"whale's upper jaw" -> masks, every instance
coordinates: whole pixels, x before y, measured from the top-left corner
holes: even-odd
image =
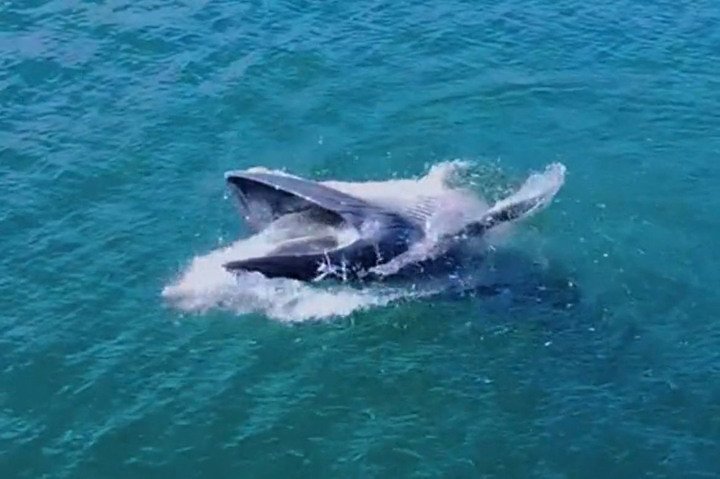
[[[325,216],[325,220],[332,224],[345,222],[359,229],[368,217],[384,213],[382,209],[363,200],[318,183],[289,175],[269,173],[235,171],[226,173],[226,182],[238,200],[241,211],[250,224],[255,230],[259,230],[275,219],[289,213],[311,210],[315,211],[318,217]]]

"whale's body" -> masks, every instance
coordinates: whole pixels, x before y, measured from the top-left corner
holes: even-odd
[[[465,243],[482,236],[489,230],[500,224],[521,218],[547,204],[559,187],[560,183],[554,191],[520,191],[478,214],[475,219],[432,239],[435,250],[442,254],[412,259],[417,245],[429,242],[427,226],[429,213],[420,208],[398,208],[346,193],[328,185],[294,176],[264,171],[236,171],[225,173],[226,181],[237,200],[241,212],[249,226],[257,234],[271,228],[284,231],[281,237],[265,255],[226,262],[224,268],[232,272],[258,272],[269,278],[281,277],[305,281],[314,281],[330,277],[344,280],[367,279],[389,276],[410,268],[414,270],[452,264],[456,259],[455,251]],[[564,166],[552,165],[555,174],[564,175]],[[403,268],[395,266],[399,258],[411,258],[402,262]]]

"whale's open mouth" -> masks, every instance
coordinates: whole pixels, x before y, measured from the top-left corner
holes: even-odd
[[[336,249],[353,241],[357,236],[357,232],[351,223],[339,212],[334,209],[332,204],[326,203],[309,192],[298,191],[291,176],[284,183],[282,176],[243,172],[231,172],[226,174],[226,180],[229,188],[237,200],[239,210],[250,228],[256,232],[266,232],[268,239],[276,244],[268,256],[314,254]]]
[[[272,250],[263,256],[232,261],[224,265],[229,271],[257,271],[268,277],[280,276],[304,280],[313,280],[325,276],[323,272],[341,270],[343,279],[362,274],[370,268],[388,260],[407,250],[411,242],[422,235],[421,230],[396,212],[317,182],[283,174],[248,171],[226,173],[226,180],[238,200],[241,212],[252,229],[266,237],[272,245]]]

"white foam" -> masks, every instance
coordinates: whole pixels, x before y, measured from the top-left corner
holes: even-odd
[[[162,295],[173,306],[183,311],[202,312],[215,308],[222,308],[241,314],[257,312],[274,319],[291,322],[345,316],[359,310],[387,305],[399,300],[435,293],[442,289],[442,284],[424,288],[406,288],[379,286],[361,288],[340,284],[327,285],[305,283],[287,279],[268,279],[257,273],[235,275],[227,272],[221,265],[229,261],[260,256],[270,251],[275,245],[281,233],[271,228],[259,234],[237,241],[230,245],[194,258],[177,279],[163,289]],[[389,270],[435,254],[437,238],[460,229],[470,221],[480,218],[488,210],[485,201],[469,189],[457,185],[462,176],[474,166],[470,162],[453,161],[434,165],[424,177],[370,182],[350,182],[328,181],[323,184],[387,207],[413,213],[424,221],[427,239],[391,265]],[[532,175],[514,196],[545,194],[542,204],[548,204],[563,183],[565,168],[561,165],[551,165],[544,173]]]
[[[531,174],[518,191],[504,199],[500,200],[493,206],[492,210],[501,209],[510,204],[522,202],[532,202],[536,205],[531,210],[525,213],[525,215],[535,213],[548,205],[564,183],[566,170],[565,166],[559,163],[554,163],[547,166],[543,173],[535,173]]]

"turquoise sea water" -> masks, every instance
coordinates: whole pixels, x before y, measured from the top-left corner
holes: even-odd
[[[624,1],[373,2],[67,1],[9,0],[0,9],[0,478],[368,477],[720,477],[720,256],[717,251],[720,167],[720,12],[718,2]],[[482,190],[503,188],[557,160],[568,166],[567,182],[551,207],[518,228],[523,250],[557,268],[556,278],[577,285],[577,297],[566,307],[551,294],[534,303],[506,295],[462,294],[404,300],[365,308],[342,307],[344,297],[333,291],[299,289],[293,304],[312,298],[330,316],[318,321],[297,313],[292,322],[261,309],[247,314],[219,303],[191,313],[168,304],[162,293],[192,262],[244,233],[231,201],[224,199],[223,171],[261,165],[315,178],[360,181],[423,176],[435,165],[456,159],[471,163]]]

